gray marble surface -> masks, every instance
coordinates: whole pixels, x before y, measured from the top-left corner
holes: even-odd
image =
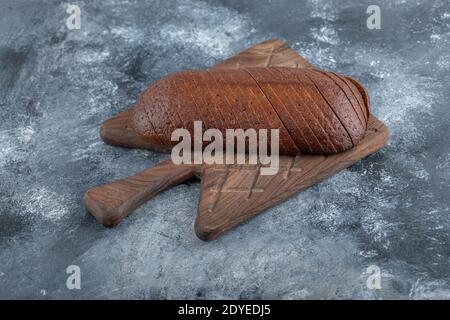
[[[450,298],[450,222],[449,218],[450,150],[449,133],[450,57],[450,9],[448,1],[424,1],[378,0],[381,11],[381,30],[367,30],[366,10],[371,1],[198,1],[194,0],[160,1],[111,0],[107,1],[73,1],[81,7],[81,30],[68,30],[65,21],[68,16],[63,1],[1,0],[0,8],[0,298],[272,298],[277,299],[308,298]],[[284,39],[317,66],[349,75],[361,81],[370,93],[374,113],[390,128],[390,141],[384,149],[320,184],[271,209],[215,241],[206,243],[196,239],[193,229],[200,183],[192,181],[167,191],[140,208],[117,228],[107,229],[98,224],[85,210],[80,199],[87,188],[129,175],[155,164],[166,156],[148,151],[128,150],[105,145],[98,136],[99,124],[109,117],[132,106],[140,92],[156,79],[174,71],[207,67],[253,44],[275,37]],[[77,264],[81,270],[81,290],[69,290],[66,286],[66,267]],[[381,290],[371,290],[366,286],[367,268],[373,264],[381,269]]]

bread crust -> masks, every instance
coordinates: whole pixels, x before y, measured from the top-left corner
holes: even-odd
[[[334,73],[311,69],[303,69],[275,67],[228,70],[190,71],[172,74],[157,81],[142,94],[133,110],[133,125],[136,132],[158,149],[167,149],[178,142],[171,141],[171,133],[177,128],[183,127],[193,134],[193,123],[197,120],[203,121],[203,131],[210,128],[219,129],[225,138],[225,129],[280,129],[280,140],[279,153],[289,155],[302,153],[323,154],[331,154],[347,150],[358,143],[365,133],[370,113],[369,98],[365,89],[355,80]]]
[[[347,132],[335,114],[330,108],[324,99],[323,99],[315,86],[305,74],[293,71],[289,68],[279,68],[281,72],[289,74],[291,78],[295,78],[297,86],[296,89],[298,95],[302,95],[306,99],[306,103],[315,109],[311,110],[315,113],[334,147],[336,153],[352,147],[352,142]]]

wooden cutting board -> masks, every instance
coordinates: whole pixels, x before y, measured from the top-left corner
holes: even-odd
[[[195,176],[201,179],[201,191],[195,227],[196,235],[203,240],[213,240],[223,233],[260,213],[270,207],[350,166],[384,146],[388,138],[388,129],[375,117],[371,116],[365,136],[357,146],[345,152],[328,156],[318,155],[280,156],[280,169],[276,175],[264,176],[260,174],[261,165],[204,165],[189,164],[175,165],[170,159],[130,177],[110,183],[97,186],[88,190],[83,199],[85,205],[98,221],[107,226],[115,226],[125,217],[138,207],[165,189],[183,182]],[[234,69],[242,67],[257,67],[278,66],[298,68],[312,68],[313,66],[283,41],[274,39],[256,45],[214,66],[213,69]],[[101,128],[101,136],[106,143],[123,147],[151,149],[149,145],[134,132],[130,117],[132,108],[106,121]]]

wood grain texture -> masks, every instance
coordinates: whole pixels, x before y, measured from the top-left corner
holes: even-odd
[[[286,42],[279,39],[271,39],[255,45],[244,51],[212,67],[211,69],[235,69],[244,68],[265,67],[274,66],[281,67],[304,68],[313,68],[312,64],[298,54],[294,49],[290,48]]]
[[[194,176],[201,178],[201,193],[195,225],[195,231],[198,237],[203,240],[215,239],[225,232],[260,213],[266,209],[323,180],[383,147],[388,140],[388,130],[376,117],[370,116],[364,138],[354,147],[344,152],[327,156],[317,155],[280,156],[280,171],[274,176],[260,176],[261,165],[173,165],[169,159],[154,167],[122,180],[92,188],[85,193],[84,202],[89,211],[103,224],[113,226],[143,203],[165,189],[180,183]],[[281,66],[286,67],[312,68],[312,65],[290,48],[283,41],[275,39],[261,43],[213,67],[225,69],[247,67]],[[139,136],[130,129],[130,109],[110,119],[104,123],[101,130],[103,139],[110,144],[136,148],[149,148]]]
[[[147,201],[162,191],[185,181],[191,178],[198,173],[198,167],[191,165],[176,165],[169,159],[153,167],[140,172],[133,176],[128,177],[124,179],[94,187],[88,190],[84,195],[83,202],[88,209],[103,225],[112,227],[121,222],[123,218]]]
[[[270,176],[260,176],[260,165],[218,165],[204,166],[201,177],[202,181],[201,194],[195,226],[195,230],[198,237],[204,240],[211,240],[223,233],[298,192],[303,190],[331,176],[381,148],[386,143],[388,136],[388,129],[377,119],[372,116],[369,120],[369,126],[363,139],[356,147],[344,152],[327,156],[320,155],[280,156],[280,168],[278,174]]]

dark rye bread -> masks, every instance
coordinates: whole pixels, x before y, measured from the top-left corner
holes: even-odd
[[[280,129],[279,154],[293,155],[301,153],[330,154],[344,151],[356,145],[364,135],[370,114],[369,99],[366,91],[356,80],[330,72],[326,72],[314,69],[278,68],[254,68],[230,70],[189,71],[172,74],[157,81],[142,94],[133,110],[133,123],[135,131],[158,149],[166,149],[177,144],[177,141],[171,141],[171,133],[177,128],[184,128],[193,134],[194,121],[202,121],[204,131],[210,128],[220,129],[225,139],[225,129]]]
[[[314,110],[310,110],[319,118],[322,127],[330,139],[332,144],[336,150],[344,150],[348,148],[348,146],[352,146],[351,140],[348,134],[339,119],[330,107],[317,89],[313,82],[306,75],[306,73],[296,73],[298,72],[291,73],[291,69],[287,68],[282,68],[280,72],[289,74],[289,77],[296,79],[298,86],[297,94],[304,97],[307,104]]]

